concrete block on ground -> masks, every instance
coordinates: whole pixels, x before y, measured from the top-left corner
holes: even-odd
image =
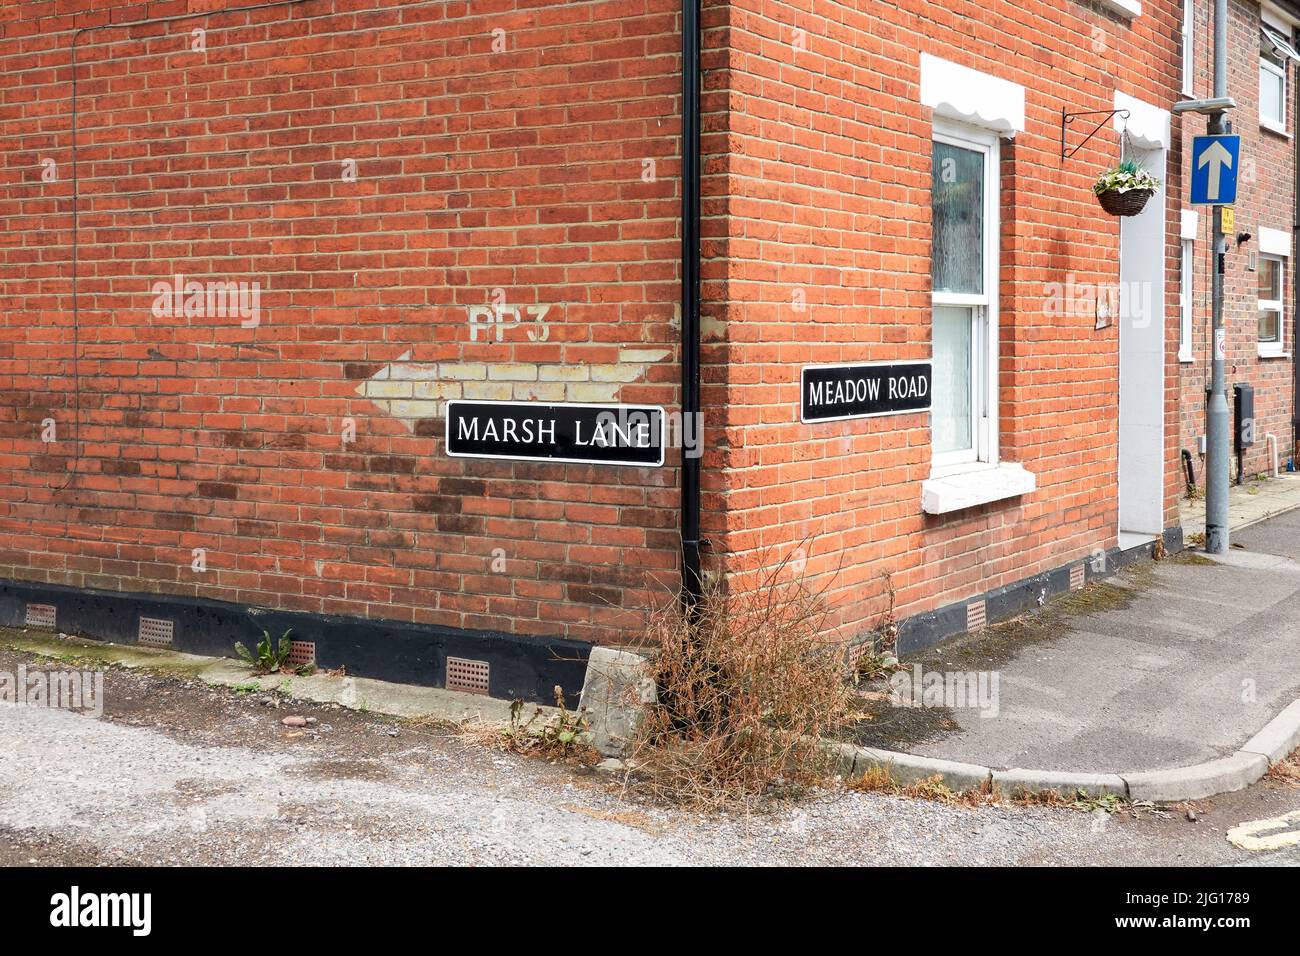
[[[657,701],[657,691],[651,674],[650,661],[644,656],[629,650],[607,647],[596,647],[590,653],[579,706],[589,723],[593,746],[604,756],[613,757],[622,755],[632,739],[646,707]]]
[[[1130,798],[1136,801],[1171,802],[1199,799],[1246,788],[1262,777],[1269,767],[1268,759],[1262,755],[1239,751],[1231,756],[1188,767],[1122,774],[1128,785]]]
[[[1126,797],[1128,791],[1127,782],[1117,774],[1082,773],[1014,768],[992,772],[993,785],[1005,796],[1013,796],[1019,793],[1031,793],[1053,790],[1064,796],[1072,796],[1081,791],[1090,796],[1098,796],[1111,793]]]

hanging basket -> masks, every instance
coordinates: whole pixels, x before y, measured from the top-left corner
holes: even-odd
[[[1151,189],[1130,189],[1125,191],[1110,190],[1097,194],[1097,199],[1102,208],[1110,215],[1124,217],[1136,216],[1141,212],[1155,191]]]

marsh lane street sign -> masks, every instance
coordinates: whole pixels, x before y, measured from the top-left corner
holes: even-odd
[[[929,409],[931,403],[932,363],[927,361],[901,363],[887,362],[804,366],[801,375],[801,422],[808,423],[924,411]]]
[[[1204,135],[1194,137],[1192,147],[1190,203],[1202,205],[1230,205],[1236,202],[1238,172],[1240,164],[1240,135]]]
[[[446,452],[453,457],[483,458],[656,467],[664,463],[665,425],[664,408],[652,406],[450,400],[446,404]]]

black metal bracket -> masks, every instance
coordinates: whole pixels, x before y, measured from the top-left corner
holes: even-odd
[[[1121,109],[1069,113],[1062,109],[1061,116],[1061,159],[1068,159],[1072,157],[1103,128],[1107,120],[1118,115],[1126,122],[1130,115],[1130,111]],[[1102,117],[1088,134],[1075,146],[1071,149],[1067,149],[1067,128],[1076,118],[1098,116]]]

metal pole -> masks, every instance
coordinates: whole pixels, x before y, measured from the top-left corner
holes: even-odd
[[[1214,28],[1215,32],[1214,51],[1214,98],[1219,99],[1227,97],[1227,0],[1215,0],[1214,15]]]
[[[1224,274],[1227,246],[1223,231],[1223,206],[1215,205],[1212,212],[1212,235],[1213,253],[1211,283],[1212,300],[1211,387],[1207,407],[1205,484],[1206,488],[1206,517],[1205,546],[1208,553],[1223,554],[1229,550],[1228,502],[1230,445],[1229,440],[1229,412],[1226,394],[1225,369],[1226,337],[1224,322]],[[1227,97],[1227,0],[1214,0],[1214,95],[1216,99]],[[1226,133],[1223,111],[1210,114],[1207,132],[1213,136]]]

